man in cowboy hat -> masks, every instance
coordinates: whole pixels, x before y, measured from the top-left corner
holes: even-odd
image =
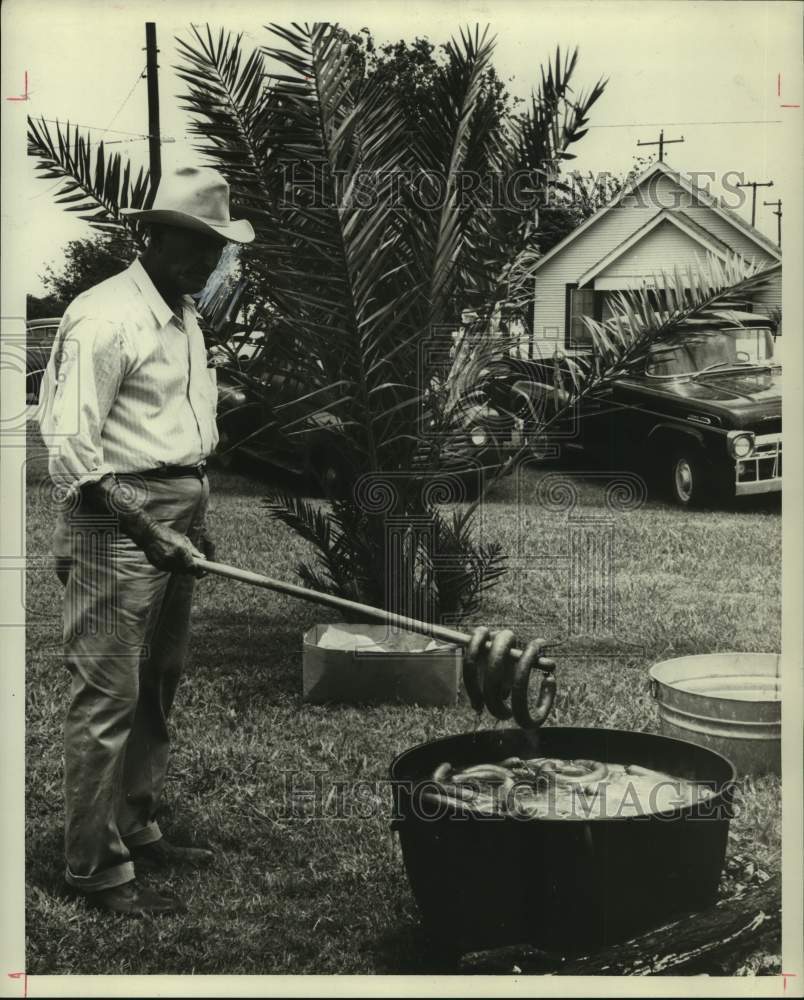
[[[135,880],[135,870],[209,862],[211,851],[172,844],[163,837],[155,818],[167,766],[168,744],[167,719],[186,655],[194,577],[204,574],[197,561],[214,553],[203,523],[209,490],[204,462],[217,443],[216,416],[217,391],[191,294],[202,290],[227,241],[247,244],[255,237],[249,221],[230,221],[228,184],[213,169],[185,167],[163,177],[151,209],[122,211],[150,228],[147,249],[127,270],[89,289],[71,303],[62,320],[44,380],[40,425],[48,447],[50,477],[64,500],[56,531],[57,570],[64,585],[64,655],[73,683],[64,727],[66,882],[90,903],[110,911],[131,914],[174,912],[184,908],[180,901]]]

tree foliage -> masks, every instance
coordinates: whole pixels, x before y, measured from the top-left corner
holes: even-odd
[[[69,242],[65,247],[62,267],[48,266],[41,278],[46,289],[56,302],[62,303],[62,312],[75,297],[93,286],[125,269],[131,262],[136,254],[136,245],[125,232],[113,231],[108,233]]]
[[[29,293],[26,297],[26,317],[28,320],[44,318],[53,318],[60,317],[66,308],[66,304],[56,296],[48,294],[44,296],[35,296]]]

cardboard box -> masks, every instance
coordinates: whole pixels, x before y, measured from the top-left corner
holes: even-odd
[[[431,706],[451,706],[456,704],[461,683],[462,648],[456,645],[440,643],[439,648],[427,651],[413,648],[431,641],[411,632],[395,632],[392,637],[385,625],[336,623],[332,626],[318,624],[303,636],[303,700],[310,703],[335,702],[353,704],[415,704]],[[331,627],[356,636],[356,647],[351,649],[326,648],[318,645],[323,633]],[[404,648],[392,649],[358,645],[361,635],[375,643],[389,640]]]

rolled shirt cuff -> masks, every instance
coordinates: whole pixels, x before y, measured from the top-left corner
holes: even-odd
[[[83,486],[97,482],[109,475],[114,475],[116,471],[112,466],[104,463],[92,470],[82,474],[74,475],[51,470],[50,476],[53,486],[65,503],[69,502]]]

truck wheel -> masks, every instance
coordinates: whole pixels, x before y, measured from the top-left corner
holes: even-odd
[[[679,506],[684,507],[698,506],[706,500],[709,494],[706,470],[700,455],[693,446],[682,446],[676,448],[671,454],[667,477],[667,483],[672,501]]]

